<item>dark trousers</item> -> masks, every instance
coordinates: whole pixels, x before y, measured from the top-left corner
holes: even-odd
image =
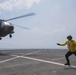
[[[70,64],[69,57],[70,56],[73,54],[76,56],[76,51],[74,52],[72,52],[68,51],[65,56],[66,60],[67,60],[67,64]]]

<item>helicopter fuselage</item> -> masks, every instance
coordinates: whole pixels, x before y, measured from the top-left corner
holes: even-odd
[[[4,22],[0,23],[0,38],[4,37],[8,35],[10,35],[11,38],[11,34],[15,32],[13,31],[14,29],[14,25],[13,27],[10,23],[2,21]]]

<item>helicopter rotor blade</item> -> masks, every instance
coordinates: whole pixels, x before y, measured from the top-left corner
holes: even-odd
[[[17,17],[5,20],[3,21],[8,21],[21,18],[31,16],[35,15],[35,13],[31,13]]]
[[[29,31],[29,28],[18,25],[14,24],[11,25],[13,25],[24,29],[28,29]]]

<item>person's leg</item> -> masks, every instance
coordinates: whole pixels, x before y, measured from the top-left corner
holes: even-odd
[[[75,55],[76,57],[76,51],[72,53]]]
[[[72,55],[72,52],[68,51],[65,56],[67,63],[64,65],[70,65],[69,56]]]

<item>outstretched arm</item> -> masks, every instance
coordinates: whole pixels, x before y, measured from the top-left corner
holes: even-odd
[[[58,43],[57,44],[57,45],[62,46],[64,46],[68,43],[66,42],[62,44]]]

